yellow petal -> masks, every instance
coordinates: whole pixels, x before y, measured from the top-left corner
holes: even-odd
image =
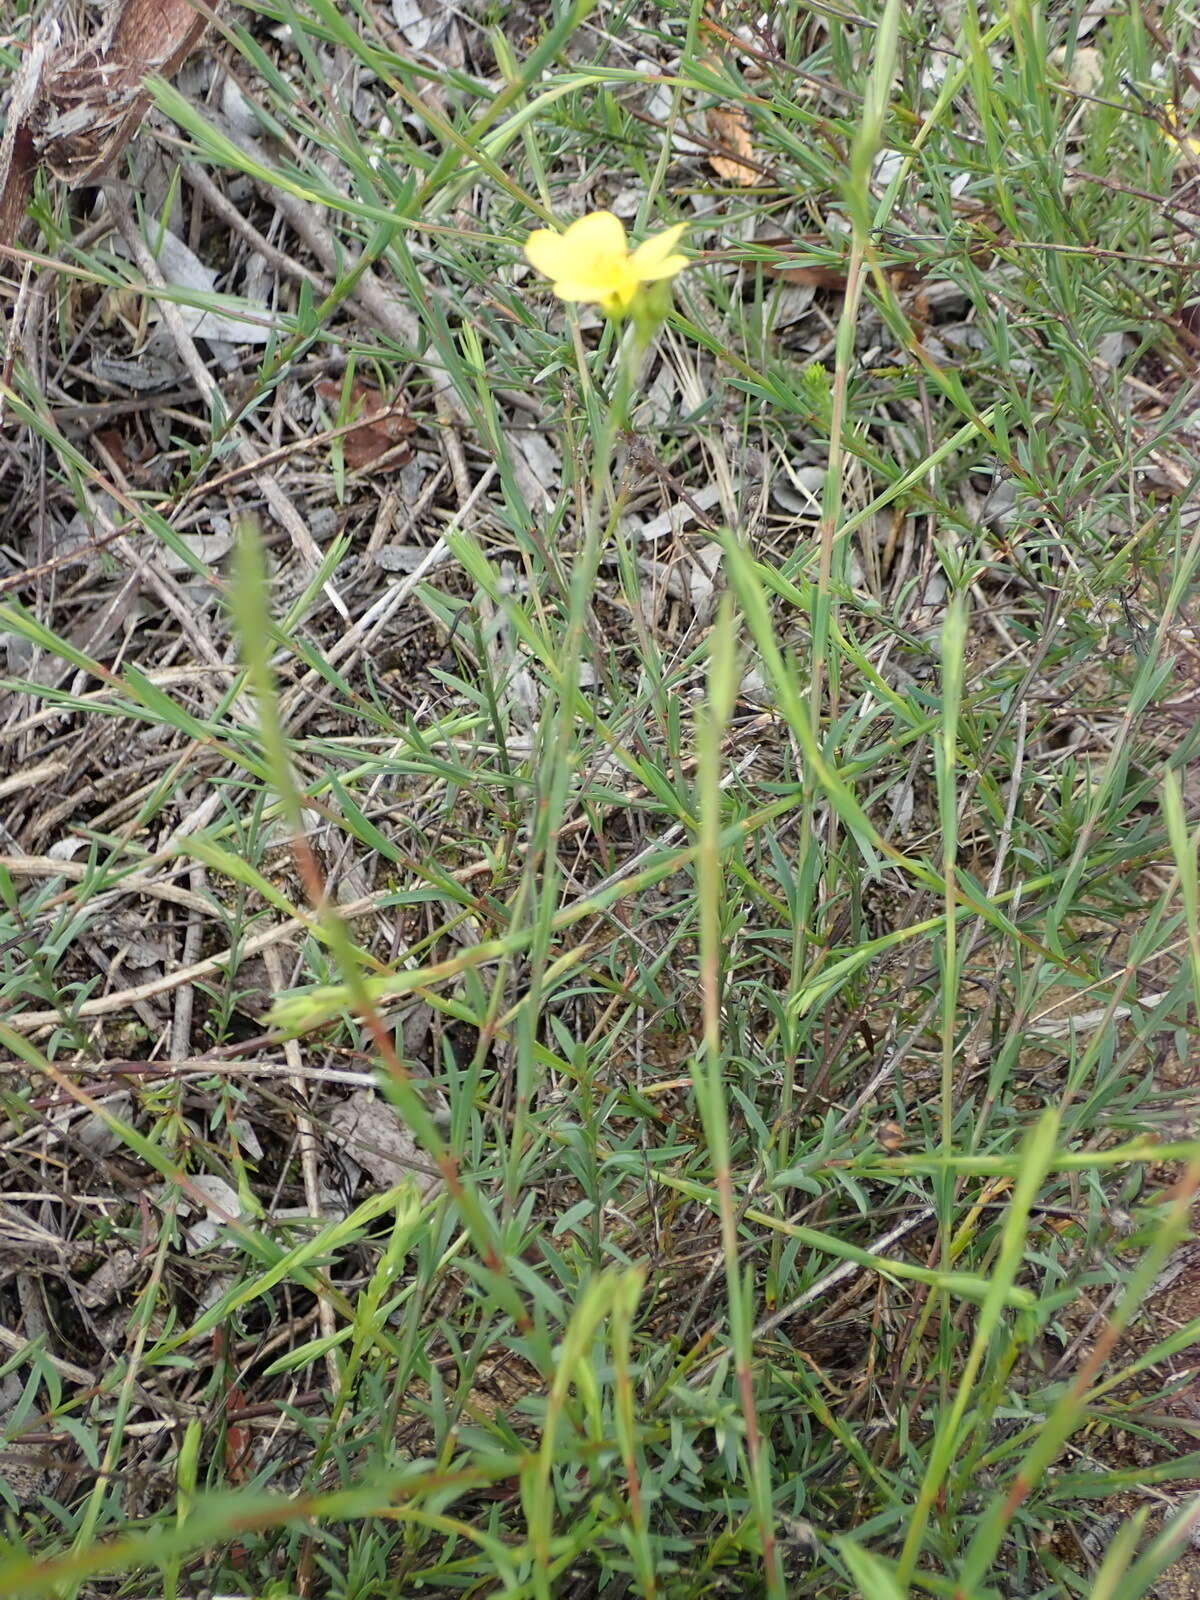
[[[625,229],[620,220],[610,211],[602,210],[586,214],[573,222],[562,237],[565,244],[569,244],[579,259],[624,258],[628,253]]]
[[[526,258],[536,270],[553,279],[558,277],[568,264],[572,252],[566,244],[566,236],[547,229],[539,229],[530,234],[525,244],[524,251]]]
[[[604,283],[571,277],[556,280],[554,284],[554,293],[563,301],[593,301],[600,302],[613,292],[611,283],[607,279]]]
[[[623,225],[610,211],[600,211],[580,217],[561,234],[548,230],[536,230],[526,243],[525,254],[530,263],[553,280],[556,292],[561,298],[603,301],[615,291],[623,292],[630,279],[628,246]],[[569,285],[569,292],[563,292],[562,284]]]
[[[688,257],[674,252],[675,248],[686,229],[687,224],[678,224],[644,241],[631,255],[631,265],[639,281],[646,282],[672,277],[688,264]]]
[[[574,269],[569,276],[554,281],[554,293],[565,301],[582,301],[599,303],[607,309],[625,309],[637,293],[638,281],[629,270],[628,262],[618,263],[615,269],[602,275],[584,275]]]

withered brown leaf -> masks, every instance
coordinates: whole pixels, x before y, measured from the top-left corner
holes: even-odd
[[[710,152],[708,157],[709,164],[721,179],[743,186],[753,185],[759,181],[761,174],[756,163],[749,118],[744,109],[738,106],[712,106],[704,113],[707,136],[729,154]]]
[[[345,464],[353,470],[372,466],[415,431],[416,425],[403,403],[387,404],[379,390],[356,378],[351,388],[349,412],[351,423],[340,436]],[[342,383],[326,378],[317,384],[317,392],[336,411],[341,402]],[[388,464],[389,468],[399,467],[411,459],[411,451],[406,451],[395,456]]]

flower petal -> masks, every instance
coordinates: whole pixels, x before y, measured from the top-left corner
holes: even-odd
[[[553,286],[556,296],[565,301],[594,301],[598,302],[611,292],[611,288],[607,283],[599,284],[591,280],[581,280],[573,277],[556,280]]]
[[[611,211],[601,210],[586,214],[573,222],[562,237],[575,253],[577,259],[587,256],[595,259],[610,258],[623,259],[629,253],[624,225]]]
[[[598,211],[578,218],[562,233],[537,229],[527,240],[524,253],[532,265],[551,279],[560,298],[605,301],[615,293],[625,297],[637,285],[629,270],[630,257],[624,227],[612,212]],[[562,284],[568,284],[569,292],[563,293]]]
[[[608,309],[626,309],[637,293],[638,283],[629,271],[627,263],[621,263],[618,269],[601,277],[581,273],[573,270],[570,276],[556,280],[553,286],[555,294],[564,301],[580,301],[597,303]]]
[[[567,266],[573,252],[566,244],[566,236],[549,229],[538,229],[529,235],[524,247],[525,257],[536,270],[553,279],[558,277]]]
[[[646,282],[672,277],[688,264],[688,257],[675,252],[675,248],[686,229],[687,223],[674,226],[646,240],[634,250],[630,259],[632,267],[639,281]]]

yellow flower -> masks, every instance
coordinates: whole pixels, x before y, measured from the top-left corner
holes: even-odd
[[[675,250],[687,224],[678,224],[650,238],[630,252],[623,223],[611,212],[603,209],[578,218],[562,233],[543,228],[533,232],[525,243],[525,256],[532,266],[552,280],[554,293],[565,301],[595,302],[608,314],[620,315],[629,310],[643,284],[670,279],[686,266],[689,259]]]

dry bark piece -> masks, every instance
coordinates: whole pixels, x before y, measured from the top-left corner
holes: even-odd
[[[79,1291],[80,1303],[87,1309],[102,1309],[114,1304],[143,1271],[144,1263],[138,1252],[123,1246],[107,1256]]]
[[[444,1181],[432,1169],[431,1163],[395,1110],[388,1102],[376,1098],[372,1090],[360,1089],[333,1108],[327,1124],[347,1155],[373,1178],[380,1188],[389,1189],[407,1181],[416,1182],[425,1198],[440,1189]]]
[[[255,304],[231,295],[220,297],[229,310],[209,310],[179,302],[175,307],[176,315],[193,338],[227,342],[234,345],[264,345],[271,339],[273,330],[269,308],[264,304]],[[167,283],[173,287],[209,295],[216,291],[218,272],[203,263],[184,242],[168,229],[153,229],[154,243],[147,239]],[[245,309],[245,316],[237,314],[239,306]]]
[[[63,48],[59,6],[36,29],[16,82],[0,156],[0,248],[14,244],[21,228],[37,165],[43,161],[55,176],[73,187],[92,182],[106,171],[139,126],[151,99],[142,84],[149,73],[172,77],[198,42],[218,0],[200,10],[192,0],[123,0],[114,16],[94,38],[72,48]]]
[[[205,1217],[188,1227],[184,1236],[186,1247],[193,1254],[205,1251],[219,1241],[222,1229],[230,1218],[239,1219],[247,1214],[240,1195],[225,1180],[214,1174],[202,1173],[191,1176],[190,1184],[194,1196],[202,1200],[207,1208]],[[224,1239],[224,1247],[232,1247],[235,1241],[227,1234]]]
[[[31,39],[23,62],[14,83],[5,129],[0,145],[0,247],[14,242],[24,216],[37,164],[34,134],[35,116],[44,99],[44,78],[51,55],[60,43],[61,32],[57,19],[52,15],[40,22]]]

